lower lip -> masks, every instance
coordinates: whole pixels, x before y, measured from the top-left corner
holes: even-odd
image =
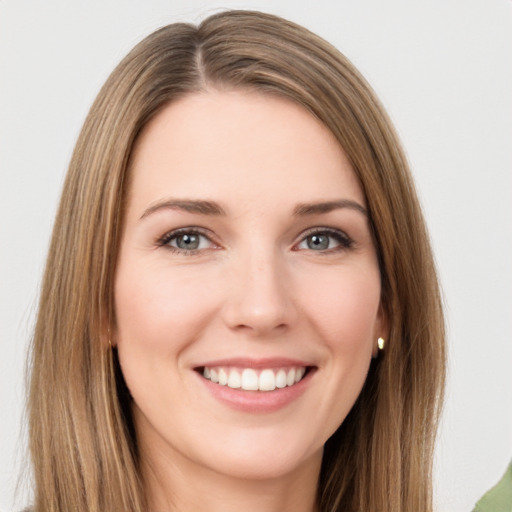
[[[216,399],[232,408],[243,412],[252,413],[269,413],[277,411],[287,406],[296,400],[304,393],[312,378],[315,370],[310,369],[301,381],[293,385],[271,391],[247,391],[239,389],[235,389],[214,383],[197,373],[198,377],[208,390]]]

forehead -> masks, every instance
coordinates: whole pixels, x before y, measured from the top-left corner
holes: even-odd
[[[180,197],[197,197],[225,201],[236,200],[240,206],[259,200],[303,202],[343,197],[350,197],[364,204],[364,196],[350,164],[340,145],[330,131],[308,111],[291,101],[279,97],[244,91],[210,91],[187,96],[165,107],[144,129],[137,143],[132,160],[131,197],[134,202],[143,204],[168,194]]]

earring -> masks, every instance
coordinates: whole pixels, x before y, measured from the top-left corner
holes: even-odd
[[[385,344],[385,340],[381,337],[379,337],[377,341],[379,351],[380,351],[384,350]]]

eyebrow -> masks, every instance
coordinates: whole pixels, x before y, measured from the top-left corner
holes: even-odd
[[[224,216],[225,212],[220,205],[212,201],[202,200],[170,199],[156,203],[145,210],[141,217],[141,220],[157,211],[166,209],[187,211],[186,212],[204,215]]]
[[[337,209],[348,208],[359,212],[366,216],[368,215],[367,210],[362,205],[355,201],[347,199],[338,200],[314,203],[305,203],[297,205],[293,211],[294,216],[304,216],[322,214],[328,213]]]
[[[212,201],[202,200],[170,199],[158,202],[145,210],[140,219],[142,219],[158,211],[168,209],[185,211],[189,213],[204,215],[225,216],[226,214],[223,208],[217,203]],[[367,216],[368,212],[362,205],[355,201],[347,199],[313,203],[303,203],[299,204],[294,208],[293,215],[301,217],[311,215],[325,214],[337,209],[347,208],[355,210]]]

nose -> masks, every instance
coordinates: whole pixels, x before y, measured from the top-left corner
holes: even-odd
[[[275,334],[282,333],[292,326],[298,317],[292,294],[292,279],[284,264],[278,256],[258,255],[253,254],[240,261],[229,270],[230,275],[226,278],[230,281],[229,293],[223,309],[224,320],[230,329],[243,331],[252,336],[271,336]]]

